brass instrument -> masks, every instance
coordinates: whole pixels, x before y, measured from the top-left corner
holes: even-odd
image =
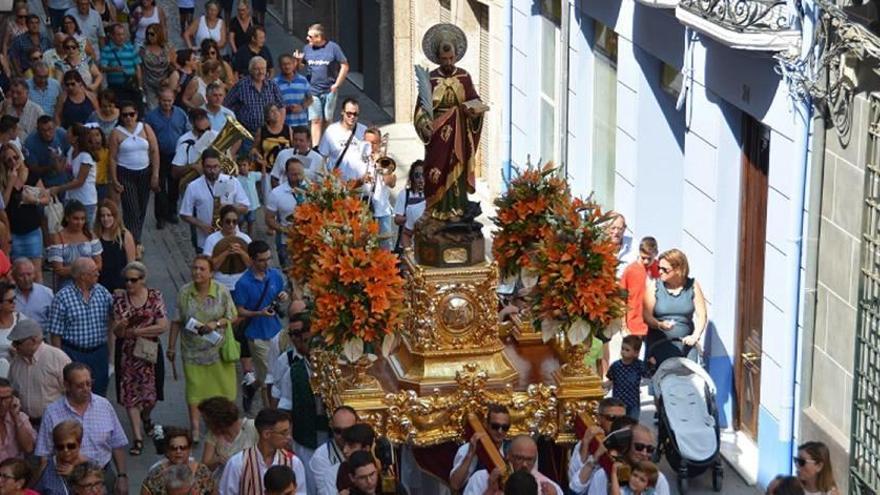
[[[199,161],[205,149],[211,148],[220,153],[221,172],[234,177],[238,175],[238,166],[234,159],[228,155],[229,149],[237,142],[245,139],[254,140],[252,134],[240,123],[230,116],[227,116],[227,120],[224,126],[210,143],[206,145],[200,139],[195,145]],[[196,169],[192,168],[180,178],[179,189],[182,197],[189,183],[196,179],[200,174]],[[215,207],[215,218],[218,212]]]
[[[387,133],[382,136],[380,144],[380,155],[376,160],[376,174],[386,176],[394,173],[396,169],[396,161],[387,155],[387,149],[389,136]]]

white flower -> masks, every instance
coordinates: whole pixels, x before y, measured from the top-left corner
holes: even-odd
[[[343,344],[343,355],[348,359],[349,363],[354,363],[364,354],[364,341],[359,337],[354,337]]]
[[[543,342],[546,343],[553,339],[559,331],[561,327],[561,322],[557,320],[547,319],[543,319],[540,324]]]
[[[567,337],[570,344],[575,345],[581,344],[589,337],[591,330],[589,323],[579,317],[571,323],[567,332]]]

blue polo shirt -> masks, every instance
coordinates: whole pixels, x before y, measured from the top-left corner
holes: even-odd
[[[281,271],[274,268],[270,268],[263,279],[257,279],[252,269],[248,269],[237,282],[233,294],[233,299],[236,305],[252,311],[256,311],[264,309],[272,303],[284,289],[285,283]],[[281,320],[276,316],[262,316],[251,318],[245,331],[246,338],[256,340],[269,340],[279,333],[282,327]],[[264,286],[268,280],[268,288],[264,291]]]
[[[146,114],[144,121],[151,126],[157,138],[160,154],[165,155],[172,155],[176,152],[178,139],[188,131],[189,124],[186,112],[177,106],[173,106],[170,116],[166,115],[159,106]]]
[[[69,148],[65,130],[61,128],[57,128],[53,140],[48,143],[44,141],[36,130],[27,136],[23,144],[26,164],[32,171],[34,166],[46,166],[51,164],[49,148],[54,148],[63,156],[65,156]],[[66,172],[57,172],[53,171],[48,174],[37,177],[43,180],[44,186],[49,187],[59,185],[69,182],[69,174]]]

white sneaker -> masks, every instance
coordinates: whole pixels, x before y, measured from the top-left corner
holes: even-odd
[[[246,386],[249,386],[254,384],[257,380],[256,381],[256,376],[254,371],[250,371],[244,374],[242,384]]]

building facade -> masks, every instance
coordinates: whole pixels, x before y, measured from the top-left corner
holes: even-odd
[[[648,234],[657,238],[661,250],[678,247],[688,255],[692,274],[701,283],[708,302],[710,326],[704,347],[706,365],[718,387],[725,456],[747,480],[764,485],[777,474],[791,472],[791,458],[799,438],[799,339],[802,335],[803,253],[801,240],[811,212],[805,209],[812,107],[791,93],[787,81],[778,73],[776,54],[801,52],[802,29],[809,29],[811,20],[786,2],[721,0],[715,10],[696,0],[510,0],[507,98],[510,102],[509,135],[503,168],[522,167],[530,159],[553,160],[563,165],[577,195],[593,194],[604,206],[624,213],[635,240]],[[733,5],[742,3],[755,15],[735,19]]]

